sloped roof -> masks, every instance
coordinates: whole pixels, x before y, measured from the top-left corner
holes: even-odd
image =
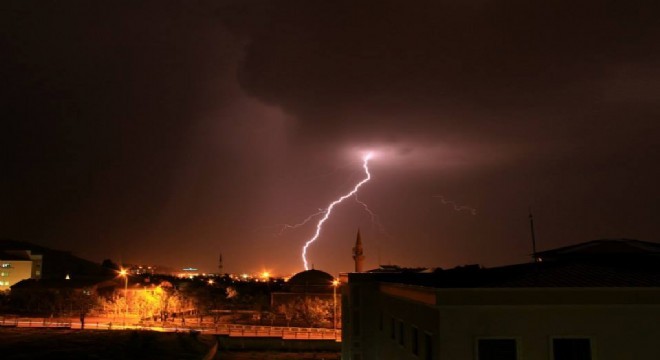
[[[4,251],[0,250],[0,260],[8,260],[6,261],[12,260],[17,261],[15,260],[30,261],[30,259],[26,252],[25,254],[18,253],[15,251]]]
[[[540,287],[660,287],[660,261],[655,250],[660,248],[660,244],[631,240],[599,240],[544,252],[553,260],[534,263],[527,263],[491,268],[484,268],[474,265],[445,270],[440,269],[430,274],[405,272],[349,274],[350,281],[362,279],[443,288],[517,288]]]
[[[560,262],[517,265],[490,269],[485,269],[481,283],[478,287],[660,287],[660,266],[649,262],[620,264],[592,261],[570,262]]]
[[[29,279],[23,280],[15,284],[11,288],[12,290],[33,289],[67,289],[65,288],[76,289],[93,287],[116,286],[121,286],[117,280],[113,278],[109,278],[97,278],[93,279],[89,278],[57,279]]]
[[[43,255],[42,274],[42,279],[51,278],[63,278],[68,274],[75,278],[86,277],[96,278],[102,276],[116,275],[114,271],[103,267],[99,264],[85,259],[80,258],[66,251],[56,250],[33,244],[28,242],[5,239],[0,239],[0,251],[13,253],[19,250],[29,250],[33,254]]]
[[[660,264],[644,262],[637,264],[628,264],[624,266],[585,261],[571,262],[556,262],[523,264],[494,268],[454,269],[438,271],[431,273],[353,273],[349,274],[350,281],[361,279],[442,288],[517,288],[542,287],[660,287]]]
[[[570,255],[609,254],[660,254],[660,243],[650,242],[631,239],[600,239],[574,245],[538,252],[537,256],[543,258]]]

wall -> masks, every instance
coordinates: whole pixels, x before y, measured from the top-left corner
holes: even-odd
[[[0,291],[9,290],[11,286],[25,279],[30,279],[32,275],[32,261],[28,260],[0,260]]]
[[[341,348],[341,343],[331,340],[284,340],[280,338],[248,337],[237,337],[217,336],[219,350],[253,350],[292,351],[339,351]]]
[[[660,303],[660,291],[656,290],[630,288],[618,290],[604,291],[600,289],[584,290],[558,289],[521,292],[512,291],[508,294],[523,303],[527,297],[536,298],[544,293],[549,301],[542,305],[503,305],[439,306],[440,342],[438,359],[477,359],[476,342],[479,337],[496,337],[513,338],[517,340],[519,359],[552,359],[552,339],[556,337],[591,338],[592,358],[599,360],[613,360],[660,359],[660,349],[657,345],[660,334],[658,323],[660,316],[660,304],[648,304],[644,299],[654,295]],[[486,302],[493,292],[483,291],[463,292]],[[618,304],[602,304],[613,298],[617,299]],[[590,305],[589,296],[594,304]],[[440,290],[439,298],[443,297]]]
[[[477,359],[476,343],[479,338],[514,338],[517,342],[518,360],[552,360],[552,338],[590,338],[592,348],[592,360],[627,360],[660,359],[660,325],[660,288],[529,288],[507,289],[438,289],[363,281],[350,282],[342,297],[345,308],[344,319],[342,353],[342,360],[440,360],[451,359],[462,360]],[[412,328],[417,328],[417,354],[413,353]],[[399,324],[403,325],[403,346],[400,342]],[[356,319],[359,323],[359,331],[355,332]],[[435,296],[436,304],[430,304]]]

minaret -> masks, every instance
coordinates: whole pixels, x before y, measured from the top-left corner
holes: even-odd
[[[359,229],[358,228],[356,243],[354,248],[353,246],[353,258],[355,262],[355,272],[362,272],[363,270],[363,265],[365,257],[364,258],[362,243]]]

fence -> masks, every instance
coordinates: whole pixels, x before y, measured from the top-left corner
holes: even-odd
[[[85,322],[85,329],[94,330],[148,330],[164,332],[179,332],[183,331],[196,332],[212,335],[223,335],[231,337],[266,337],[281,338],[287,340],[330,340],[341,341],[341,330],[317,328],[277,327],[234,324],[220,324],[212,326],[176,326],[172,324],[144,323],[127,324],[120,322],[91,322]],[[68,319],[2,317],[0,321],[0,326],[5,327],[38,328],[52,328],[81,329],[81,323]]]

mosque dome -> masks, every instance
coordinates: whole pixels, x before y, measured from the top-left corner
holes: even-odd
[[[293,292],[318,293],[332,292],[332,283],[335,277],[323,271],[312,269],[300,272],[291,277],[287,283],[287,287]]]

